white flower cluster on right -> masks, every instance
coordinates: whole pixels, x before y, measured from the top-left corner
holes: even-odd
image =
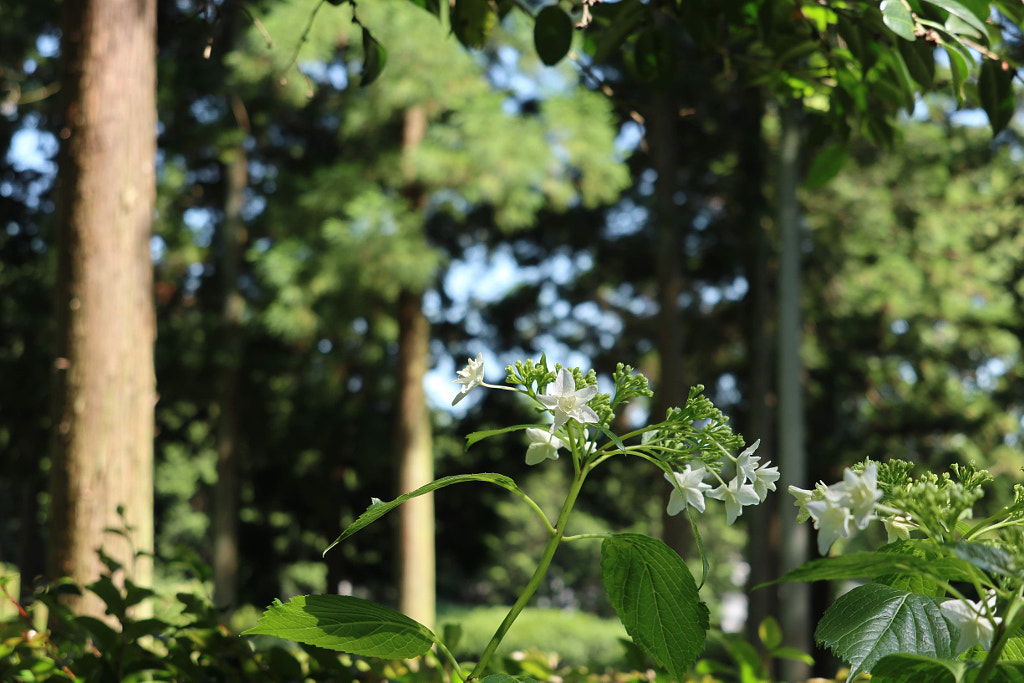
[[[777,467],[769,467],[770,461],[759,467],[760,457],[753,455],[760,444],[760,439],[736,457],[726,454],[734,464],[735,476],[727,483],[714,470],[709,473],[720,483],[716,488],[702,481],[710,471],[703,467],[692,469],[689,464],[680,472],[665,473],[665,478],[674,486],[666,509],[669,516],[678,514],[689,506],[700,512],[705,512],[704,495],[722,501],[726,504],[727,520],[730,525],[741,515],[744,506],[757,504],[764,501],[769,490],[775,491],[780,474]]]
[[[877,485],[877,464],[869,463],[859,475],[849,468],[844,471],[843,481],[829,486],[821,484],[814,490],[807,490],[789,486],[789,492],[797,499],[795,504],[799,507],[798,523],[812,518],[814,528],[818,530],[817,544],[820,555],[826,555],[836,539],[852,537],[854,530],[863,530],[875,516],[875,505],[883,496]]]

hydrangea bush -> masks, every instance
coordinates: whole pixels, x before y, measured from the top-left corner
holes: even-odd
[[[486,438],[504,438],[531,466],[555,466],[547,461],[570,460],[573,473],[558,516],[553,520],[509,477],[496,472],[448,476],[387,502],[376,499],[324,552],[413,497],[456,484],[481,481],[506,489],[531,509],[549,536],[534,573],[470,672],[464,671],[442,636],[390,608],[350,596],[330,595],[299,596],[284,604],[277,600],[247,634],[266,634],[363,656],[390,658],[435,657],[460,681],[494,676],[494,682],[508,677],[494,671],[492,657],[505,634],[540,586],[559,546],[569,542],[601,542],[601,576],[612,606],[635,644],[678,681],[702,653],[709,624],[708,609],[698,594],[709,569],[693,514],[705,512],[708,498],[722,502],[731,525],[747,506],[759,504],[775,489],[780,472],[756,456],[757,441],[749,448],[698,386],[691,388],[685,405],[669,409],[662,421],[617,434],[614,415],[633,399],[652,397],[647,378],[621,363],[612,375],[612,392],[600,393],[596,372],[558,366],[549,367],[546,359],[521,361],[507,367],[504,385],[486,384],[482,354],[456,374],[460,388],[453,405],[478,387],[518,392],[536,410],[537,422],[468,434],[467,448]],[[636,533],[565,535],[565,528],[589,473],[613,458],[627,458],[662,471],[671,489],[667,510],[670,515],[685,514],[689,517],[702,558],[703,574],[699,583],[676,553],[659,540]]]
[[[1014,501],[989,517],[975,522],[973,510],[993,476],[973,465],[954,464],[942,477],[930,472],[913,478],[911,463],[895,459],[881,464],[868,460],[845,470],[842,482],[829,485],[820,482],[812,491],[790,486],[789,491],[796,499],[799,522],[811,521],[817,532],[818,551],[826,556],[838,540],[851,538],[877,520],[883,524],[888,543],[874,551],[849,552],[809,562],[784,576],[781,581],[858,580],[865,582],[840,596],[825,612],[816,630],[816,639],[850,664],[850,680],[861,672],[870,672],[874,683],[947,683],[1024,680],[1024,507],[1024,486],[1014,486]]]

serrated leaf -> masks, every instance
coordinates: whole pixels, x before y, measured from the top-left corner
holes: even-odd
[[[393,659],[406,659],[420,656],[426,653],[434,643],[434,635],[425,626],[396,611],[378,604],[350,596],[334,595],[311,595],[292,598],[288,603],[271,605],[253,628],[244,631],[241,635],[269,635],[293,641],[357,655]]]
[[[815,632],[816,642],[829,648],[838,656],[850,664],[851,670],[848,680],[852,680],[861,671],[870,672],[878,661],[887,655],[901,653],[912,653],[941,658],[951,658],[954,654],[949,626],[938,607],[939,599],[910,592],[879,584],[867,584],[853,589],[840,597],[826,610]]]
[[[909,574],[941,577],[945,580],[971,581],[978,576],[970,564],[956,558],[940,557],[924,557],[912,554],[891,551],[887,552],[859,552],[812,560],[792,570],[782,577],[764,585],[781,582],[853,579],[871,579],[892,574]]]
[[[1013,577],[1019,576],[1013,558],[1005,551],[998,547],[982,543],[965,541],[959,541],[952,545],[953,552],[958,557],[987,572]]]
[[[360,87],[368,86],[371,83],[378,77],[383,69],[386,62],[386,51],[382,45],[373,37],[369,30],[363,27],[362,31],[363,63],[360,75]]]
[[[536,16],[534,28],[534,43],[538,56],[545,65],[552,66],[558,63],[568,52],[571,46],[574,28],[572,20],[566,12],[556,5],[550,5],[543,8]]]
[[[520,424],[498,429],[477,431],[471,433],[466,436],[466,449],[483,440],[498,435],[517,431],[521,431],[530,428],[536,428],[540,425],[534,424]]]
[[[520,496],[524,495],[512,479],[504,475],[493,473],[481,473],[477,474],[455,475],[436,480],[413,491],[402,495],[391,501],[383,502],[375,499],[367,510],[363,513],[337,538],[323,551],[324,555],[337,544],[378,519],[408,500],[423,494],[455,484],[474,481],[490,483],[501,487]]]
[[[945,661],[921,655],[909,654],[893,654],[885,657],[878,661],[872,671],[872,683],[957,683],[961,678],[966,667],[964,662]]]
[[[923,0],[928,3],[946,10],[950,14],[963,22],[977,33],[973,34],[977,37],[986,34],[985,21],[988,17],[989,6],[988,2],[980,3],[970,3],[977,6],[971,9],[956,0]]]
[[[1015,110],[1015,101],[1012,84],[1014,69],[1003,69],[1001,63],[986,59],[982,64],[978,82],[979,97],[983,108],[986,112],[995,135],[1006,127],[1012,118]]]
[[[704,646],[705,637],[709,624],[707,608],[700,600],[696,584],[682,558],[661,541],[639,534],[618,534],[603,540],[601,565],[602,579],[609,598],[626,631],[637,645],[666,669],[672,679],[681,680],[685,672],[696,660]]]
[[[848,158],[848,152],[845,145],[836,144],[824,148],[815,156],[808,169],[804,187],[811,189],[822,187],[838,174]]]
[[[915,30],[915,25],[912,14],[905,4],[900,0],[883,0],[879,7],[883,15],[883,20],[885,24],[891,31],[905,40],[912,41],[916,39]]]

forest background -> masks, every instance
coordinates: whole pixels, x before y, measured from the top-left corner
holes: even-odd
[[[450,406],[455,368],[482,351],[493,382],[505,363],[526,356],[609,371],[622,360],[649,374],[668,405],[699,382],[766,459],[774,459],[780,238],[777,216],[780,141],[788,125],[800,129],[809,181],[801,191],[800,347],[806,475],[797,485],[835,479],[848,461],[894,456],[936,467],[972,460],[1006,478],[1021,479],[1022,384],[1019,358],[1024,329],[1024,182],[1018,121],[992,138],[968,86],[963,103],[948,59],[933,75],[948,91],[918,98],[892,129],[871,120],[837,138],[820,93],[808,88],[798,114],[776,104],[770,90],[805,88],[780,67],[777,82],[738,86],[718,57],[691,56],[686,68],[651,71],[625,51],[598,67],[573,58],[547,68],[536,58],[529,21],[512,11],[469,53],[430,14],[406,1],[360,3],[356,8],[304,3],[159,3],[157,209],[150,249],[156,305],[155,540],[157,586],[195,579],[184,560],[194,556],[214,566],[210,587],[220,605],[267,605],[274,597],[341,590],[398,604],[403,555],[397,523],[367,531],[322,559],[322,548],[370,502],[399,493],[403,458],[419,444],[437,476],[473,471],[512,473],[543,505],[562,469],[527,470],[518,444],[488,442],[464,451],[462,434],[505,424],[523,407],[496,394]],[[5,146],[0,178],[0,560],[29,579],[44,575],[51,533],[51,457],[57,231],[54,200],[60,130],[60,29],[54,4],[39,1],[0,9],[0,144]],[[437,595],[443,606],[507,604],[530,573],[545,536],[499,493],[472,488],[436,499]],[[781,498],[742,517],[754,534],[707,515],[712,596],[741,595],[779,568]],[[579,532],[633,529],[662,536],[685,552],[690,540],[663,515],[667,485],[613,465],[580,503]],[[571,547],[558,556],[540,603],[610,614],[599,582],[597,548]],[[363,27],[387,49],[387,63],[373,84],[356,87],[366,68]],[[777,595],[755,592],[754,614],[778,613]],[[847,157],[837,177],[822,167]]]

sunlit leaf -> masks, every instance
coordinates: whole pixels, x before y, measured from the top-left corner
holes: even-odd
[[[603,582],[610,601],[629,635],[637,645],[666,669],[672,679],[680,680],[703,649],[709,618],[707,608],[700,600],[696,584],[681,556],[660,541],[640,534],[618,534],[603,540],[601,567]]]
[[[912,14],[902,0],[884,0],[880,5],[885,25],[897,35],[906,40],[911,41],[916,40],[915,29],[915,25]]]
[[[438,479],[411,492],[401,495],[393,500],[385,502],[374,500],[368,509],[363,513],[336,539],[323,551],[324,555],[336,545],[353,534],[372,523],[408,500],[432,491],[454,484],[475,481],[491,483],[517,494],[522,495],[521,491],[512,479],[504,475],[492,473],[481,473],[477,474],[455,475]]]
[[[872,671],[873,666],[884,656],[897,653],[913,653],[943,658],[953,657],[953,641],[949,626],[938,607],[940,599],[913,593],[880,584],[867,584],[853,589],[840,597],[826,610],[815,632],[817,642],[828,647],[838,656],[851,665],[850,680],[861,671]]]
[[[398,659],[418,657],[426,653],[434,643],[434,635],[425,626],[396,611],[378,604],[350,596],[336,595],[311,595],[292,598],[288,603],[277,602],[266,610],[255,627],[244,631],[241,635],[268,635],[333,650],[364,656]]]

